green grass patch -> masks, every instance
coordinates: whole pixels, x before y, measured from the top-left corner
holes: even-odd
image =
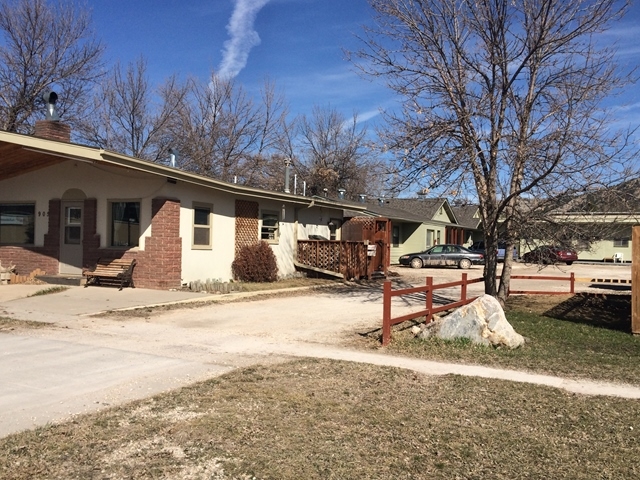
[[[518,297],[511,299],[506,308],[506,316],[516,331],[525,337],[527,341],[523,347],[512,350],[479,346],[463,341],[447,342],[437,339],[424,340],[415,338],[410,331],[411,321],[395,327],[391,344],[383,350],[390,353],[435,360],[474,364],[528,371],[566,377],[635,384],[640,384],[639,370],[640,360],[640,337],[629,334],[630,297],[615,295],[609,297],[603,296],[576,295],[557,298],[546,297],[542,298]],[[368,347],[379,348],[379,331],[368,339]]]
[[[640,427],[635,400],[580,396],[545,387],[494,380],[454,376],[430,377],[399,369],[326,360],[303,360],[239,370],[224,376],[143,401],[78,418],[71,422],[0,438],[0,477],[8,480],[42,478],[123,478],[309,479],[515,479],[520,478],[631,479],[640,477],[640,468],[635,460],[640,447]]]

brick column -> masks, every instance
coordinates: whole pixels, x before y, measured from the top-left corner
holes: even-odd
[[[134,271],[134,281],[136,286],[147,288],[167,289],[172,288],[181,288],[182,241],[179,230],[180,226],[180,201],[176,199],[162,198],[153,198],[152,203],[152,213],[151,236],[145,238],[145,250],[137,255],[138,263]]]

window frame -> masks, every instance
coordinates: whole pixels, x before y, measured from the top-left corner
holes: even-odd
[[[618,238],[613,238],[613,247],[618,248],[629,248],[630,238],[628,237],[616,237]]]
[[[212,239],[213,231],[213,204],[211,204],[200,202],[193,202],[192,207],[192,240],[191,244],[193,250],[211,250],[213,245]],[[207,230],[208,232],[208,244],[196,244],[196,229]],[[208,211],[207,217],[209,222],[206,225],[202,224],[196,224],[196,210],[198,209]]]
[[[275,244],[279,243],[280,231],[280,215],[277,211],[273,210],[263,210],[260,214],[260,240],[268,242],[270,244]],[[265,216],[275,217],[276,221],[276,226],[274,227],[265,226],[264,224]],[[273,238],[265,238],[265,229],[270,229],[273,233]]]
[[[36,237],[35,233],[36,227],[36,202],[30,202],[26,201],[24,202],[6,202],[0,203],[0,207],[32,207],[33,211],[32,216],[31,227],[32,231],[31,234],[31,238],[27,238],[32,242],[3,242],[1,232],[0,235],[0,246],[34,246]],[[0,223],[0,231],[2,228],[1,221]],[[29,227],[28,223],[26,229],[28,229]]]
[[[140,244],[140,239],[142,231],[141,226],[141,209],[142,203],[141,199],[108,199],[108,215],[107,219],[108,223],[108,244],[106,248],[126,250],[139,248]],[[137,244],[133,245],[114,245],[114,235],[115,229],[114,229],[113,206],[118,203],[133,204],[138,204],[138,229]],[[126,239],[130,241],[130,238]]]

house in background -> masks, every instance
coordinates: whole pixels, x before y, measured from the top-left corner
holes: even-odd
[[[161,289],[178,288],[190,281],[212,279],[231,279],[231,264],[240,247],[263,240],[270,244],[277,258],[280,277],[294,273],[297,241],[313,235],[338,236],[345,206],[337,202],[257,189],[229,183],[96,148],[70,144],[70,128],[61,122],[45,120],[36,124],[36,137],[0,131],[0,262],[15,265],[18,273],[24,276],[39,268],[50,275],[80,275],[83,268],[94,266],[98,259],[124,258],[137,260],[133,278],[136,286]],[[348,205],[350,210],[365,211],[365,206]]]
[[[467,247],[477,241],[483,241],[482,221],[478,205],[453,205],[452,209],[460,226],[462,229],[462,240],[461,244]]]

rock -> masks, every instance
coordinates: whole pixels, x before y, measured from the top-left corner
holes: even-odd
[[[516,348],[525,343],[524,338],[516,332],[506,319],[504,312],[499,302],[493,297],[489,295],[482,295],[471,303],[461,307],[446,317],[435,320],[421,329],[417,336],[421,338],[427,338],[434,336],[444,339],[467,338],[476,343],[498,347]]]

